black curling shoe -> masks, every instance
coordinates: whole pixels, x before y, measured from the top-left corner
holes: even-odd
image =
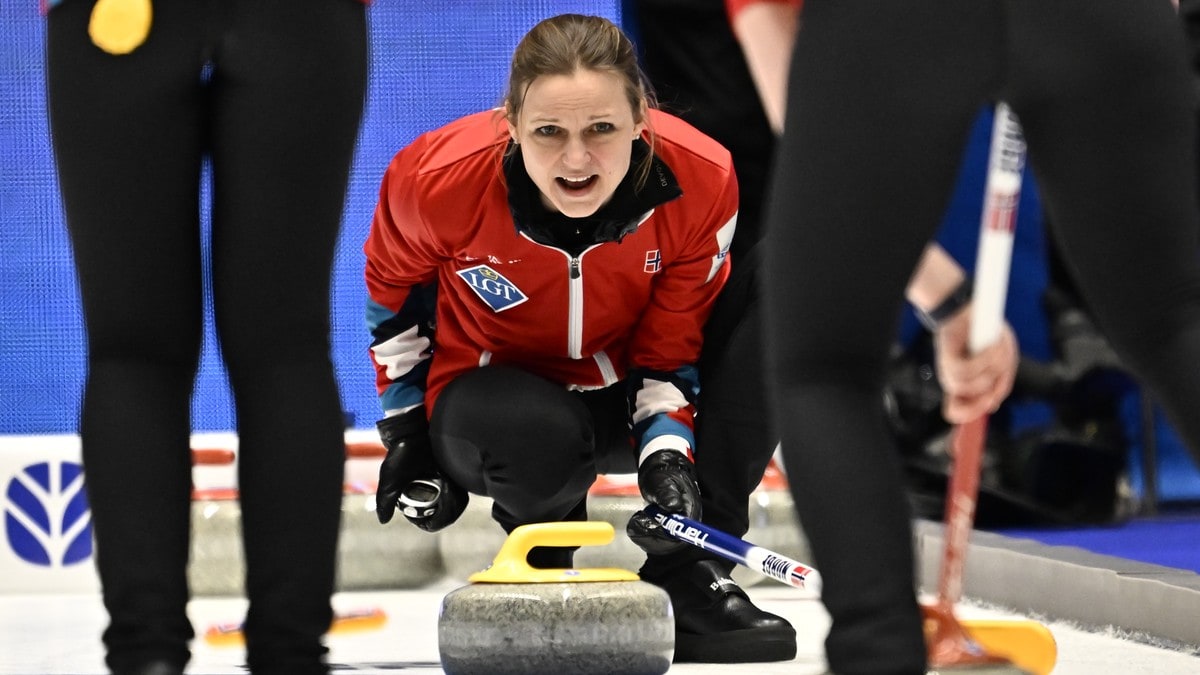
[[[645,579],[666,590],[672,602],[675,618],[675,662],[739,663],[793,660],[797,652],[796,632],[790,623],[781,617],[758,609],[718,562],[705,559],[664,580]]]

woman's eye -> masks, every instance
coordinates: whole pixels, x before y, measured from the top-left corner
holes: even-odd
[[[550,137],[556,135],[559,131],[558,127],[552,126],[543,126],[535,129],[535,133],[540,136]]]
[[[615,130],[615,127],[612,123],[604,122],[593,124],[593,130],[598,133],[609,133]]]

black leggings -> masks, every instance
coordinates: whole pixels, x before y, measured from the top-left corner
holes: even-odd
[[[330,274],[365,89],[367,47],[364,6],[352,0],[156,0],[150,38],[129,56],[110,56],[92,45],[86,32],[92,2],[68,0],[49,13],[47,57],[50,121],[88,335],[89,360],[81,423],[82,448],[104,600],[112,621],[104,634],[110,668],[121,669],[155,657],[183,664],[193,632],[186,616],[191,477],[189,407],[202,339],[202,277],[199,205],[202,160],[212,160],[212,285],[217,333],[236,404],[240,490],[250,605],[246,625],[249,664],[255,672],[323,672],[321,637],[330,623],[344,456],[343,417],[330,357],[329,327]]]
[[[934,234],[948,202],[970,125],[982,107],[999,98],[1010,102],[1025,128],[1031,164],[1066,262],[1098,324],[1122,357],[1158,396],[1193,449],[1200,449],[1200,291],[1191,85],[1179,20],[1168,1],[1130,2],[1123,0],[916,0],[900,3],[883,0],[807,0],[791,73],[785,135],[780,145],[768,217],[770,349],[780,384],[784,457],[798,510],[825,581],[825,602],[834,621],[826,645],[832,671],[843,673],[921,672],[924,653],[914,593],[910,523],[898,461],[883,415],[881,388],[907,282],[922,249]]]

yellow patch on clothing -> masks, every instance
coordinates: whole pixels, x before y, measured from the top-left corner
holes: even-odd
[[[151,0],[98,0],[91,15],[88,32],[93,43],[102,50],[115,55],[121,55],[130,53],[144,42],[149,32],[152,19]]]

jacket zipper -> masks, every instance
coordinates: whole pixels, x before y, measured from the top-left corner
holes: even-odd
[[[589,251],[601,245],[604,242],[592,244],[577,255],[573,256],[562,249],[544,244],[535,241],[525,233],[521,231],[520,235],[535,244],[559,252],[567,258],[568,295],[567,355],[570,359],[583,359],[582,348],[584,290],[584,282],[582,276],[582,257]]]
[[[581,263],[582,252],[579,256],[569,257],[568,264],[568,284],[569,288],[568,309],[568,356],[573,359],[582,359],[583,305],[584,296]]]

